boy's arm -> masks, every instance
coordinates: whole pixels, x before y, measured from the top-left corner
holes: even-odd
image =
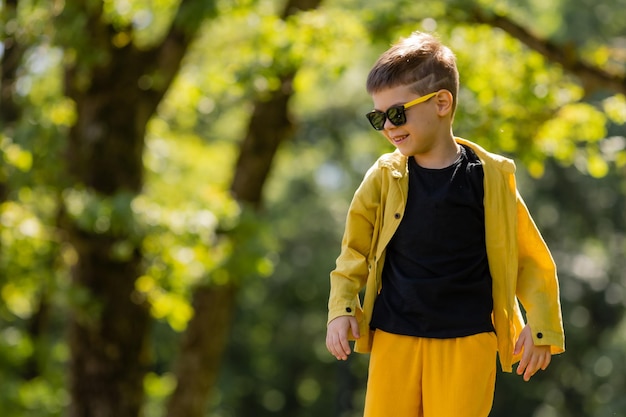
[[[351,351],[348,339],[356,339],[360,338],[359,329],[359,320],[362,314],[359,296],[359,291],[365,286],[370,272],[368,259],[373,250],[375,225],[381,211],[380,203],[381,199],[380,172],[375,167],[369,170],[360,186],[355,193],[348,212],[341,250],[336,262],[336,268],[330,273],[330,281],[331,287],[328,305],[328,322],[326,344],[328,351],[339,360],[346,360]]]
[[[530,215],[524,201],[518,193],[518,254],[519,264],[516,294],[525,309],[528,323],[527,328],[532,329],[531,338],[535,346],[545,345],[550,346],[550,354],[556,354],[564,351],[564,335],[559,294],[559,289],[556,271],[556,266],[547,246]]]
[[[365,286],[369,272],[368,263],[368,258],[370,254],[376,219],[380,212],[380,173],[373,167],[367,174],[355,194],[349,208],[341,248],[341,252],[336,261],[336,267],[330,274],[330,293],[328,305],[328,323],[340,316],[355,316],[360,312],[359,291]]]

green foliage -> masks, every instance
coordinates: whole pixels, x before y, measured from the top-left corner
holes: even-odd
[[[545,154],[553,156],[567,165],[577,162],[582,172],[586,172],[595,177],[604,177],[608,172],[609,167],[607,163],[597,150],[596,142],[606,137],[606,129],[607,119],[604,113],[597,110],[592,106],[584,103],[577,103],[562,107],[555,116],[544,124],[538,134],[538,142]],[[581,150],[580,144],[584,146]]]
[[[535,176],[541,175],[546,154],[544,149],[538,149],[537,132],[545,121],[552,120],[553,115],[561,106],[579,99],[582,93],[579,87],[564,77],[560,69],[547,65],[544,59],[536,53],[527,50],[512,38],[502,32],[495,32],[487,26],[455,27],[451,34],[451,44],[458,57],[463,88],[460,93],[459,110],[456,119],[456,133],[465,136],[467,131],[471,138],[485,144],[488,148],[516,156],[528,165]],[[491,40],[488,45],[481,41],[488,35]],[[551,154],[558,158],[563,156]]]
[[[77,261],[77,253],[60,238],[56,219],[61,206],[87,235],[122,237],[110,256],[122,260],[138,247],[144,256],[145,271],[134,284],[138,294],[150,304],[154,322],[153,366],[143,382],[148,397],[145,416],[159,416],[176,383],[170,367],[180,336],[194,312],[189,300],[196,285],[235,283],[241,288],[236,320],[211,405],[212,416],[360,416],[367,358],[356,357],[348,364],[337,364],[324,348],[328,275],[338,252],[348,202],[367,167],[391,146],[368,126],[363,115],[372,105],[362,86],[372,61],[389,43],[415,30],[435,30],[457,53],[462,85],[454,132],[518,160],[522,191],[556,257],[560,269],[568,352],[555,359],[549,370],[526,385],[513,375],[500,376],[493,416],[579,417],[620,415],[624,409],[624,306],[624,242],[625,230],[626,100],[623,95],[602,91],[588,97],[579,81],[500,30],[459,21],[478,5],[513,17],[540,35],[580,45],[588,62],[619,73],[624,67],[617,36],[623,32],[623,0],[587,4],[582,0],[517,2],[513,1],[367,2],[360,0],[328,0],[319,9],[281,19],[280,1],[201,2],[182,19],[220,13],[202,31],[148,129],[144,159],[147,181],[139,196],[122,193],[106,196],[67,183],[61,156],[67,131],[76,121],[76,104],[63,96],[63,65],[78,61],[91,66],[110,58],[84,34],[101,5],[103,20],[117,31],[108,41],[119,48],[131,43],[142,49],[157,44],[167,31],[180,2],[172,0],[60,2],[20,1],[17,17],[3,18],[2,41],[9,33],[28,46],[20,71],[16,99],[23,109],[23,118],[0,131],[1,180],[9,185],[8,200],[0,202],[0,415],[20,416],[61,416],[69,403],[63,376],[69,353],[63,338],[67,307],[78,307],[85,321],[98,316],[102,306],[69,282],[68,271]],[[280,87],[280,76],[296,72],[289,115],[297,127],[292,141],[282,147],[264,191],[265,203],[261,213],[238,204],[229,191],[241,139],[245,134],[252,104]],[[42,332],[34,331],[40,317],[45,318]]]
[[[23,172],[26,172],[30,170],[32,166],[32,153],[19,145],[11,142],[10,138],[2,137],[2,141],[0,145],[4,159],[4,165],[10,167],[7,169],[16,169]],[[9,175],[3,171],[2,179],[5,181],[8,179]]]
[[[3,385],[0,391],[0,414],[16,416],[33,415],[59,415],[67,405],[68,397],[65,391],[63,367],[68,358],[65,345],[61,342],[68,285],[64,257],[71,258],[70,251],[61,244],[55,222],[58,206],[58,188],[64,184],[57,154],[63,145],[63,130],[73,122],[73,105],[61,96],[60,61],[62,57],[60,51],[50,46],[48,37],[52,10],[36,1],[19,1],[16,15],[4,14],[6,10],[1,10],[0,40],[4,41],[9,36],[25,50],[22,62],[17,72],[18,78],[13,99],[21,108],[22,117],[15,122],[0,124],[0,183],[7,187],[6,200],[0,202],[0,376]],[[0,47],[0,58],[5,50]]]
[[[77,224],[79,228],[88,233],[104,234],[124,237],[135,234],[136,223],[133,217],[131,206],[131,202],[134,196],[127,192],[121,192],[112,196],[101,196],[91,190],[74,188],[63,190],[63,200],[64,206],[70,219]]]
[[[616,125],[622,125],[626,124],[626,97],[622,94],[618,94],[604,99],[602,104],[603,108],[606,113],[608,118]]]
[[[0,393],[0,413],[4,415],[31,415],[43,413],[50,416],[59,415],[67,403],[68,398],[63,383],[63,365],[67,360],[67,352],[60,340],[62,334],[63,310],[54,310],[52,306],[63,306],[67,300],[62,295],[62,290],[67,288],[67,282],[64,278],[65,266],[56,258],[62,249],[50,220],[56,207],[54,196],[41,189],[21,188],[17,201],[8,201],[0,204],[0,272],[0,355],[0,377],[4,383]],[[34,332],[34,323],[39,320],[45,322],[49,330],[45,335]]]
[[[162,39],[162,38],[169,27],[174,14],[180,2],[173,0],[159,0],[155,1],[139,0],[130,1],[124,0],[104,0],[103,5],[104,21],[111,24],[118,32],[113,40],[116,45],[120,47],[125,45],[131,41],[141,47],[147,47]]]
[[[151,302],[153,316],[159,319],[166,318],[174,330],[183,330],[192,313],[188,298],[192,287],[207,280],[209,275],[223,263],[228,253],[228,240],[219,238],[218,229],[236,224],[240,213],[239,207],[213,180],[220,181],[215,165],[204,163],[217,153],[225,156],[226,150],[222,153],[203,146],[199,140],[190,137],[168,139],[156,136],[149,141],[146,156],[146,166],[150,169],[146,193],[133,201],[132,207],[140,223],[144,225],[146,233],[142,246],[145,256],[149,263],[145,275],[137,281],[137,289],[146,295]],[[158,122],[153,130],[158,131]]]

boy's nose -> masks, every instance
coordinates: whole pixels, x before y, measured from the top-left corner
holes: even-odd
[[[390,118],[385,118],[385,123],[384,121],[383,129],[386,130],[392,129],[397,127],[388,119]]]

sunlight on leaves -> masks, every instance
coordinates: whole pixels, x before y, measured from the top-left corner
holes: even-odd
[[[599,178],[606,176],[609,170],[609,166],[606,161],[602,157],[602,156],[596,153],[593,153],[588,156],[587,161],[587,171],[592,177]]]
[[[193,315],[193,309],[187,300],[180,295],[166,291],[158,285],[152,277],[145,275],[136,280],[135,288],[146,296],[150,303],[152,316],[158,319],[165,319],[172,328],[179,332],[185,330],[188,322]]]
[[[133,41],[140,47],[145,47],[153,43],[163,35],[171,21],[179,1],[175,0],[104,0],[103,8],[105,13],[105,19],[113,24],[116,29],[121,30],[126,30],[126,32],[117,32],[127,37],[123,44]],[[128,35],[132,33],[132,40]]]
[[[44,110],[48,110],[48,116],[51,122],[59,126],[64,126],[68,127],[74,125],[77,119],[77,115],[74,101],[68,98],[64,98],[59,100],[51,106],[47,106]]]
[[[509,35],[486,26],[458,26],[450,29],[449,43],[456,54],[462,79],[458,110],[455,119],[455,131],[460,128],[472,135],[467,138],[483,144],[492,150],[514,155],[532,169],[533,177],[541,173],[546,151],[544,147],[552,149],[554,153],[573,162],[574,149],[562,139],[568,132],[561,132],[559,136],[551,137],[548,146],[542,143],[542,126],[560,108],[581,97],[583,90],[563,77],[562,68],[548,65],[544,57],[537,53],[529,50]],[[568,128],[571,119],[566,119],[555,130]],[[490,40],[489,45],[483,41],[487,36]]]
[[[70,400],[69,395],[65,389],[54,385],[47,381],[43,378],[39,377],[25,383],[20,387],[19,394],[20,398],[25,406],[29,409],[34,410],[45,410],[51,413],[58,413],[68,405]]]
[[[83,188],[69,188],[63,191],[63,201],[68,213],[78,225],[86,231],[94,232],[100,234],[109,233],[115,235],[125,235],[129,232],[138,236],[140,232],[137,227],[131,206],[134,196],[132,193],[123,191],[111,196],[100,195],[94,191]]]
[[[33,160],[31,152],[23,148],[17,144],[13,143],[6,137],[1,137],[0,150],[2,153],[5,161],[10,165],[22,171],[28,171],[31,169]]]
[[[561,108],[555,117],[543,124],[536,136],[543,151],[561,161],[573,163],[577,148],[577,143],[592,142],[597,142],[606,137],[606,115],[590,105],[585,103],[575,103]],[[601,170],[599,162],[594,162],[594,172],[599,173]]]
[[[622,94],[618,94],[607,98],[602,102],[603,108],[607,115],[610,120],[615,124],[622,125],[626,123],[626,96]]]
[[[20,288],[12,283],[8,283],[0,290],[0,295],[6,306],[12,313],[21,318],[25,319],[31,316],[34,308],[31,296],[31,291]]]
[[[193,310],[185,298],[183,298],[174,294],[156,293],[158,294],[151,294],[152,310],[154,317],[159,318],[165,317],[172,328],[177,331],[183,331],[186,327],[188,322],[193,315]]]
[[[166,398],[175,389],[176,385],[176,380],[174,375],[170,373],[166,373],[162,375],[159,375],[153,372],[146,373],[144,380],[144,386],[146,390],[146,394],[152,397],[161,398]]]

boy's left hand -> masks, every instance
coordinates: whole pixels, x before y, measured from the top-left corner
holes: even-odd
[[[517,368],[517,375],[523,375],[524,381],[529,381],[532,376],[540,369],[545,370],[550,363],[551,359],[550,345],[535,345],[532,336],[532,331],[529,325],[526,325],[522,331],[516,343],[514,350],[514,354],[519,354],[523,349],[523,354]]]

